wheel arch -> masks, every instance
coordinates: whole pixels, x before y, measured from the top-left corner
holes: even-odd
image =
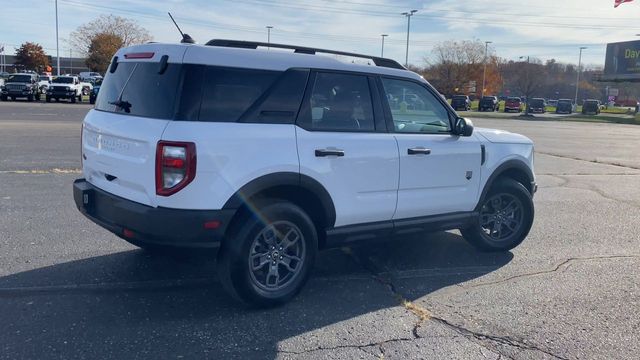
[[[324,246],[325,236],[325,229],[333,227],[336,220],[336,213],[334,204],[327,190],[316,180],[306,175],[292,172],[280,172],[264,175],[253,180],[244,185],[229,198],[222,209],[238,209],[235,217],[245,211],[252,211],[256,204],[263,199],[280,199],[289,201],[299,206],[310,216],[318,231],[320,245]]]
[[[519,182],[527,189],[532,196],[533,196],[535,190],[534,185],[535,177],[530,167],[524,162],[520,160],[512,159],[504,162],[495,169],[488,179],[483,189],[477,207],[481,206],[491,187],[498,181],[503,178],[509,178]]]

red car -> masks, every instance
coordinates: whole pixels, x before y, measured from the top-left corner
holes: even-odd
[[[521,112],[521,99],[517,97],[509,97],[505,102],[504,112],[508,112],[512,111]]]

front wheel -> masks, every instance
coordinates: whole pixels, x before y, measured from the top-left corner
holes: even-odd
[[[305,284],[315,261],[318,244],[316,228],[308,215],[299,207],[291,203],[277,201],[261,207],[257,214],[246,212],[229,230],[230,236],[226,238],[218,254],[218,274],[225,289],[237,299],[252,306],[267,307],[283,304],[293,298]]]
[[[478,216],[468,228],[461,230],[463,237],[474,246],[484,251],[507,251],[519,245],[527,236],[533,223],[534,211],[532,196],[523,184],[511,179],[502,179],[497,182],[488,193],[478,211]]]

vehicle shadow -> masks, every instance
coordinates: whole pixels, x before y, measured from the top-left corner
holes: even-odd
[[[258,358],[274,358],[285,341],[288,347],[315,341],[322,344],[322,337],[342,339],[347,331],[361,334],[385,315],[376,315],[379,311],[397,307],[400,301],[376,277],[412,276],[420,285],[419,291],[412,290],[412,300],[425,296],[436,290],[482,276],[507,264],[513,257],[511,253],[480,253],[471,247],[456,233],[440,232],[413,238],[325,251],[320,254],[313,276],[301,294],[290,303],[278,308],[265,310],[248,309],[236,303],[224,293],[215,276],[215,265],[212,252],[182,253],[171,255],[151,255],[139,249],[75,261],[11,275],[0,278],[0,316],[3,326],[0,336],[0,357],[19,358]]]

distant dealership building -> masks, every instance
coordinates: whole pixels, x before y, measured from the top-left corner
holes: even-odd
[[[73,73],[86,72],[90,71],[85,64],[85,58],[60,57],[60,74]],[[20,66],[15,64],[15,55],[5,55],[0,62],[0,71],[5,71],[11,73],[18,72],[22,70]],[[57,74],[56,65],[56,56],[49,56],[49,65],[53,68],[52,73]]]

